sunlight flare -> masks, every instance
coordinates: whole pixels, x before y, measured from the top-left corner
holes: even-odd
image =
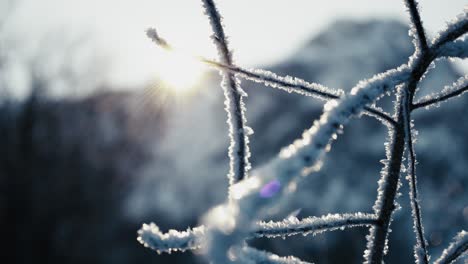
[[[204,65],[195,58],[178,51],[174,51],[162,50],[158,57],[158,69],[156,73],[158,78],[168,86],[170,90],[178,94],[185,93],[193,89],[200,80],[206,68]]]

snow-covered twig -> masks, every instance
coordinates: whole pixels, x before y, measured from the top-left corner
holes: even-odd
[[[418,109],[418,108],[434,106],[446,101],[452,98],[459,96],[468,91],[468,75],[464,75],[466,76],[460,78],[450,86],[446,86],[441,92],[441,93],[436,95],[432,94],[423,98],[419,101],[411,106],[411,110]]]
[[[168,42],[160,36],[155,28],[148,28],[146,31],[146,33],[147,37],[151,39],[155,44],[167,50],[172,50],[172,46],[170,46]]]
[[[217,68],[219,68],[238,74],[238,76],[259,83],[291,93],[295,93],[307,96],[311,96],[323,100],[339,99],[344,93],[342,90],[338,90],[323,86],[323,85],[315,83],[310,83],[300,78],[288,76],[280,76],[275,73],[266,70],[256,69],[245,69],[238,66],[230,66],[207,59],[202,59],[202,61]],[[365,106],[365,114],[369,115],[378,119],[386,124],[395,125],[395,120],[382,110],[374,107]]]
[[[398,119],[397,126],[393,129],[388,129],[389,138],[385,145],[386,156],[387,158],[381,171],[381,177],[378,183],[377,197],[374,204],[373,208],[380,224],[370,228],[369,233],[366,237],[367,241],[367,246],[364,254],[365,264],[373,264],[382,263],[382,260],[388,249],[388,231],[393,217],[393,213],[397,207],[395,201],[400,184],[399,178],[404,147],[404,136],[403,127],[401,123],[401,101],[402,99],[400,95],[403,88],[401,84],[397,90],[396,112],[395,114]]]
[[[410,31],[414,38],[415,46],[415,47],[420,49],[424,52],[428,50],[428,46],[425,32],[422,24],[418,7],[416,0],[404,0],[406,6],[410,15],[411,25],[412,23]]]
[[[370,79],[361,81],[352,90],[350,95],[343,97],[340,101],[332,100],[325,105],[325,112],[317,122],[308,130],[304,132],[303,137],[281,151],[279,156],[253,172],[250,178],[231,187],[233,193],[238,207],[236,210],[227,210],[223,212],[227,219],[234,219],[234,228],[228,230],[230,243],[226,243],[227,238],[221,234],[227,232],[223,228],[224,224],[207,222],[207,226],[214,225],[221,229],[210,229],[209,236],[212,240],[209,244],[213,249],[209,252],[223,252],[233,245],[240,243],[250,230],[245,228],[251,225],[251,221],[260,217],[265,210],[274,204],[284,194],[288,193],[288,185],[309,172],[320,169],[320,156],[328,149],[332,139],[335,138],[341,126],[346,124],[351,117],[360,113],[366,105],[371,103],[398,84],[406,81],[409,76],[410,70],[406,65],[377,75]],[[217,254],[210,257],[216,262],[222,263],[229,262],[223,255]],[[208,220],[219,214],[211,212],[204,218]],[[225,238],[224,242],[218,241]]]
[[[399,179],[405,145],[408,141],[413,169],[410,174],[414,175],[414,153],[412,146],[410,119],[410,111],[416,106],[427,105],[448,99],[467,90],[460,86],[445,92],[439,98],[432,98],[415,105],[411,104],[417,87],[430,65],[437,57],[445,56],[442,47],[468,32],[467,10],[436,36],[428,47],[415,1],[406,0],[411,17],[415,34],[419,43],[414,54],[410,58],[408,63],[360,82],[347,95],[335,94],[333,90],[290,77],[279,77],[273,74],[253,70],[248,71],[234,66],[221,23],[221,18],[212,0],[203,0],[206,12],[209,16],[214,34],[213,38],[220,54],[224,78],[227,84],[225,88],[231,139],[230,153],[239,150],[236,136],[249,140],[244,134],[245,120],[242,101],[242,91],[237,83],[236,74],[285,90],[329,99],[319,120],[298,139],[288,146],[282,149],[278,157],[252,171],[250,177],[235,177],[243,167],[238,160],[244,160],[248,165],[248,147],[245,156],[231,156],[231,175],[230,196],[225,203],[214,208],[205,215],[202,221],[206,226],[182,232],[172,231],[164,235],[154,226],[146,226],[140,234],[140,240],[148,246],[165,251],[171,246],[187,249],[205,246],[207,257],[214,263],[231,263],[268,262],[273,255],[245,247],[244,241],[250,237],[285,235],[305,232],[305,234],[359,225],[371,225],[365,257],[365,263],[381,264],[387,251],[388,234],[393,213],[397,207],[395,201],[400,183]],[[391,91],[398,86],[395,116],[391,119],[394,126],[389,129],[390,140],[386,150],[388,162],[383,169],[373,215],[366,215],[361,219],[353,214],[346,219],[307,218],[302,220],[291,218],[279,223],[257,223],[257,219],[263,219],[282,197],[293,190],[289,185],[298,182],[300,178],[320,169],[322,155],[330,149],[331,142],[335,139],[342,127],[348,123],[350,118],[357,116],[387,92]],[[459,239],[449,247],[441,258],[441,263],[454,260],[466,251],[466,232]],[[418,241],[417,254],[422,262],[427,262],[427,256],[420,218],[420,213],[415,212],[415,224]],[[415,208],[419,208],[417,202],[416,181],[413,176],[411,181]],[[166,43],[156,34],[151,34],[157,43]],[[232,122],[230,113],[238,114],[236,121],[241,123]],[[264,228],[262,232],[256,233],[257,228]],[[236,172],[233,168],[240,168]]]
[[[203,226],[197,227],[183,231],[170,230],[166,233],[162,233],[157,225],[151,223],[149,224],[143,224],[142,228],[138,232],[138,236],[137,240],[146,247],[150,248],[158,253],[170,253],[174,251],[179,251],[192,250],[200,248],[205,232],[205,227]]]
[[[339,89],[338,90],[323,86],[323,85],[315,83],[310,83],[300,78],[288,76],[280,76],[270,71],[259,69],[245,69],[238,66],[231,65],[227,65],[206,59],[204,62],[215,67],[238,74],[242,77],[255,82],[265,84],[265,85],[284,90],[290,93],[293,92],[304,95],[315,97],[322,100],[336,99],[340,97],[344,94],[344,91]]]
[[[371,226],[377,223],[375,215],[362,213],[355,213],[351,214],[330,214],[319,217],[308,217],[300,220],[295,217],[290,217],[281,221],[257,222],[247,238],[287,236],[297,235],[300,234],[305,235],[316,234],[328,231],[363,226]],[[144,245],[154,250],[159,253],[170,253],[176,251],[194,250],[202,247],[206,231],[206,227],[202,225],[185,231],[170,230],[166,233],[161,232],[158,226],[153,223],[148,224],[144,224],[138,232],[138,241]]]
[[[421,210],[419,203],[416,173],[416,161],[413,143],[411,112],[410,108],[411,102],[409,97],[409,93],[407,90],[403,90],[404,94],[402,105],[403,107],[402,112],[407,151],[408,169],[408,174],[407,179],[409,183],[409,195],[411,204],[414,230],[416,237],[416,243],[414,247],[414,253],[417,264],[428,264],[429,260],[427,250],[427,243],[424,236],[424,231],[422,223]]]
[[[442,57],[455,58],[465,59],[468,58],[468,38],[464,38],[464,39],[455,40],[455,41],[447,43],[439,48],[438,52]]]
[[[249,156],[250,158],[248,131],[252,130],[246,126],[245,105],[242,98],[247,95],[240,86],[240,82],[233,73],[219,71],[223,78],[222,84],[225,98],[225,108],[228,116],[227,120],[229,127],[230,146],[228,154],[230,159],[230,169],[228,177],[231,185],[247,177],[250,167]],[[202,0],[205,11],[209,19],[213,33],[212,38],[218,50],[220,60],[227,65],[233,65],[232,53],[229,49],[221,20],[222,19],[213,1],[214,0]]]
[[[256,237],[269,237],[288,236],[300,234],[305,235],[322,233],[326,231],[343,230],[346,228],[364,226],[371,226],[377,224],[377,217],[373,214],[355,213],[353,214],[330,214],[319,217],[308,217],[300,220],[295,217],[291,217],[279,222],[261,222],[257,223],[253,235]]]
[[[434,264],[449,264],[454,262],[461,257],[466,256],[468,252],[468,232],[464,231],[460,231],[462,232],[458,233],[454,240],[449,246],[449,247],[445,249],[440,257],[435,261],[434,260]]]
[[[468,30],[468,9],[466,6],[462,14],[456,15],[456,18],[451,21],[447,23],[446,27],[438,33],[432,41],[432,47],[436,50],[447,43],[455,40],[466,33]]]

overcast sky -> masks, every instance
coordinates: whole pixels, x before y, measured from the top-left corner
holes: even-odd
[[[148,27],[156,27],[162,35],[176,46],[187,50],[192,53],[211,57],[215,56],[214,49],[209,39],[209,26],[203,14],[199,0],[39,0],[21,0],[7,27],[17,32],[28,32],[32,38],[59,28],[75,31],[95,32],[101,44],[112,57],[113,70],[116,81],[129,84],[145,80],[159,66],[154,57],[156,48],[145,38],[144,30]],[[407,21],[407,15],[402,1],[395,0],[223,0],[218,0],[219,9],[225,18],[226,31],[230,37],[231,45],[235,50],[235,59],[240,65],[249,66],[274,62],[286,57],[308,39],[331,22],[341,17],[361,19],[378,18],[391,18]],[[433,33],[442,27],[445,21],[462,12],[467,0],[420,0],[423,22],[428,31]],[[0,0],[5,3],[10,0]]]

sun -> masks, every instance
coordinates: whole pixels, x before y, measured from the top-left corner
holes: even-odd
[[[206,66],[194,57],[179,51],[161,51],[156,58],[158,61],[158,68],[156,72],[157,77],[172,91],[177,94],[184,94],[194,89],[200,81],[203,74],[206,70]]]

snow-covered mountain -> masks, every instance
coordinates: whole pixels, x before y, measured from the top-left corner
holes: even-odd
[[[227,159],[228,135],[222,95],[218,76],[214,73],[187,105],[168,109],[166,118],[169,124],[162,142],[158,142],[158,160],[144,169],[141,183],[128,201],[129,214],[134,220],[150,215],[157,216],[153,221],[161,223],[164,228],[173,228],[196,223],[197,218],[210,207],[222,201],[226,197],[228,164]],[[431,252],[437,253],[457,231],[468,226],[468,140],[466,136],[468,129],[467,105],[468,101],[466,97],[428,111],[420,110],[415,115],[415,124],[419,134],[416,151],[419,162],[418,170],[424,224]],[[287,60],[265,68],[279,74],[290,75],[348,91],[358,81],[406,62],[413,50],[407,27],[396,21],[361,21],[341,20],[332,24],[323,32],[315,36]],[[387,135],[385,127],[369,117],[363,117],[352,122],[334,144],[330,153],[326,158],[323,170],[305,179],[298,190],[278,212],[277,217],[281,218],[300,208],[300,217],[330,213],[360,211],[371,212],[376,195],[377,183],[382,165],[379,161],[385,158],[384,145]],[[323,103],[310,98],[287,93],[244,81],[242,86],[249,95],[246,102],[248,122],[255,132],[251,137],[252,162],[254,168],[275,156],[281,148],[294,140],[320,116]],[[349,263],[361,260],[367,230],[355,230],[311,237],[290,238],[287,243],[280,240],[256,242],[271,248],[280,255],[293,253],[297,256],[322,263]],[[390,263],[405,263],[412,259],[412,247],[414,243],[409,203],[406,198],[400,198],[399,202],[403,208],[396,215],[390,240]],[[424,80],[418,96],[439,90],[456,80],[462,74],[450,63],[441,59]],[[389,106],[393,98],[387,96],[380,104],[388,111],[393,111]],[[406,180],[402,176],[403,188],[400,192],[407,193]],[[354,242],[349,245],[349,238]]]

